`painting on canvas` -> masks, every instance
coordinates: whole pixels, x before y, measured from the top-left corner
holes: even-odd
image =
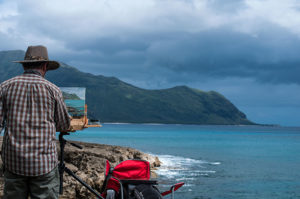
[[[73,118],[81,118],[85,116],[86,116],[85,109],[85,95],[86,89],[82,87],[60,87],[61,90],[69,113]]]

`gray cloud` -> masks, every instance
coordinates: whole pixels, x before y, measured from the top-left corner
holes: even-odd
[[[300,84],[300,80],[297,76],[299,72],[300,56],[296,53],[300,51],[300,39],[296,36],[277,27],[269,26],[269,31],[262,32],[254,36],[243,33],[239,33],[232,31],[227,28],[222,28],[196,33],[188,33],[180,32],[155,35],[125,35],[122,40],[120,37],[109,37],[92,40],[85,42],[68,43],[68,48],[78,51],[84,51],[80,55],[72,59],[74,64],[81,62],[88,61],[85,65],[90,66],[92,71],[98,67],[99,71],[107,65],[111,65],[111,75],[117,74],[124,68],[131,68],[136,71],[131,76],[123,76],[123,78],[134,78],[139,73],[144,73],[146,70],[151,69],[147,73],[157,74],[157,71],[164,71],[164,74],[168,73],[169,79],[181,79],[183,82],[193,77],[198,78],[199,76],[220,78],[233,77],[237,77],[252,78],[262,82],[283,83],[295,83]],[[84,70],[89,70],[86,66]]]
[[[282,117],[272,117],[272,112],[286,116],[291,106],[299,110],[299,95],[294,91],[299,89],[300,81],[298,77],[300,73],[300,14],[298,4],[293,0],[280,1],[264,0],[225,0],[145,0],[141,1],[121,0],[109,1],[101,0],[97,1],[93,0],[80,1],[66,0],[39,1],[35,0],[0,0],[0,50],[25,49],[27,45],[45,44],[48,48],[51,59],[57,59],[87,72],[109,76],[115,76],[132,84],[146,88],[164,88],[182,84],[206,90],[216,90],[222,93],[244,111],[249,114],[251,119],[268,123],[280,123]],[[291,116],[284,121],[294,121],[288,124],[300,124]],[[266,114],[260,113],[257,107],[265,107]],[[263,95],[264,91],[270,95]],[[261,96],[267,99],[262,101]]]
[[[219,12],[223,12],[231,14],[236,14],[236,12],[242,9],[246,9],[247,7],[247,6],[244,0],[226,0],[225,4],[224,1],[225,0],[209,0],[207,1],[208,7],[209,7]]]
[[[167,41],[164,43],[155,44],[150,48],[152,61],[157,65],[179,72],[184,71],[188,71],[192,73],[205,74],[205,76],[226,77],[251,77],[261,81],[272,81],[275,83],[287,82],[292,83],[300,83],[299,78],[295,77],[295,74],[299,74],[300,57],[297,52],[300,50],[300,42],[299,38],[288,33],[276,35],[272,35],[263,33],[255,37],[239,33],[232,32],[225,29],[218,29],[220,30],[209,31],[191,35],[185,35],[177,38],[172,41]]]

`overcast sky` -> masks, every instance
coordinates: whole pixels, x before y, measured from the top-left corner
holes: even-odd
[[[300,126],[300,0],[84,0],[53,0],[49,1],[27,0],[0,0],[0,50],[26,49],[28,45],[42,44],[47,46],[51,58],[64,62],[86,72],[108,76],[113,76],[139,87],[155,89],[172,87],[178,85],[185,85],[206,91],[213,90],[218,91],[230,100],[254,122],[285,125]]]

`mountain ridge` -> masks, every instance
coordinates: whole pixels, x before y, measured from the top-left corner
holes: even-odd
[[[214,91],[203,91],[183,85],[165,89],[157,89],[153,90],[140,88],[122,81],[114,77],[108,77],[101,75],[94,75],[90,73],[83,72],[73,67],[61,62],[61,66],[58,70],[50,71],[46,74],[46,79],[61,87],[71,86],[74,87],[86,87],[86,99],[88,106],[88,115],[99,119],[103,122],[140,123],[167,123],[190,124],[238,125],[243,124],[247,125],[255,123],[248,120],[245,114],[239,110],[228,100],[222,95]],[[13,51],[0,51],[0,82],[22,73],[23,70],[20,64],[10,62],[16,60],[23,60],[25,52],[20,50]]]

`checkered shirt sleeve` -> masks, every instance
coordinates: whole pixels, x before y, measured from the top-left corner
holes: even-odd
[[[3,107],[2,96],[2,92],[0,89],[0,132],[1,132],[4,125],[4,117],[3,119],[4,116],[3,111],[4,113]]]
[[[57,166],[58,160],[57,160],[56,137],[56,131],[66,131],[70,125],[70,118],[69,116],[59,88],[39,75],[33,74],[24,74],[8,80],[0,84],[0,123],[2,125],[5,117],[5,131],[3,139],[2,154],[2,158],[5,168],[13,173],[26,176],[38,176],[48,173]]]

